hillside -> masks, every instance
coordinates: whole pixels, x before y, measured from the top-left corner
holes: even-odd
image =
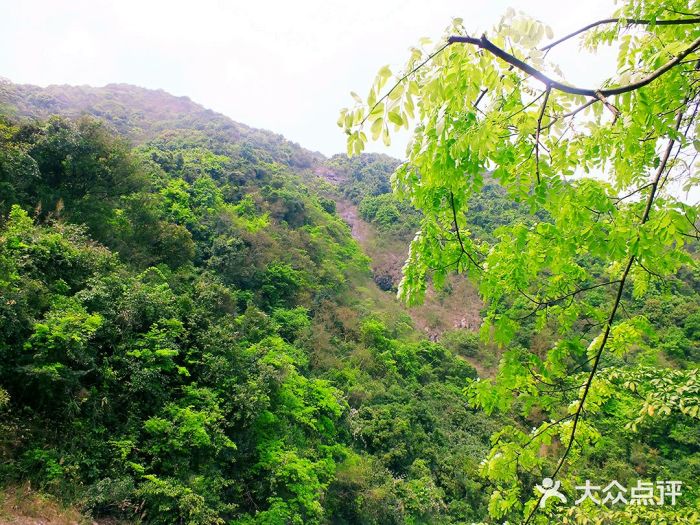
[[[477,374],[461,354],[426,339],[392,295],[375,285],[368,260],[335,210],[339,187],[314,174],[326,166],[317,156],[264,132],[246,129],[215,115],[210,126],[197,105],[193,116],[173,110],[193,103],[132,87],[133,106],[124,98],[106,124],[93,118],[105,104],[112,108],[114,87],[104,88],[104,100],[86,95],[92,90],[51,88],[65,118],[52,116],[40,103],[42,90],[4,85],[3,107],[20,104],[2,120],[0,151],[3,280],[0,331],[3,479],[19,484],[28,482],[97,518],[143,519],[150,523],[298,523],[398,523],[435,516],[476,517],[486,502],[479,493],[476,470],[465,479],[461,465],[475,462],[485,451],[496,421],[467,409],[460,397],[463,383]],[[146,105],[162,108],[145,118],[143,101],[149,97],[167,100]],[[309,160],[294,162],[290,150]],[[478,346],[472,337],[469,356]]]
[[[385,291],[394,293],[401,277],[401,269],[405,261],[412,232],[405,229],[399,233],[376,228],[363,219],[357,208],[364,197],[389,193],[391,189],[389,178],[399,161],[383,155],[382,162],[374,163],[372,155],[362,157],[376,166],[373,173],[372,188],[357,182],[366,177],[362,164],[343,163],[340,156],[329,159],[301,147],[272,132],[251,128],[193,102],[187,97],[176,97],[161,90],[151,90],[125,84],[110,84],[103,87],[77,86],[49,86],[45,88],[0,82],[0,107],[5,107],[5,112],[18,118],[44,119],[56,114],[74,118],[88,115],[103,120],[118,133],[138,144],[155,139],[164,132],[183,131],[198,131],[209,137],[238,148],[252,148],[262,157],[286,165],[308,179],[315,175],[332,183],[339,191],[325,191],[328,197],[336,200],[341,218],[350,225],[354,236],[370,259],[375,282]],[[410,316],[418,329],[434,340],[447,330],[464,327],[474,330],[478,328],[480,303],[475,291],[464,279],[454,280],[451,293],[439,295],[430,293],[425,305],[403,310]],[[394,301],[378,294],[378,303],[388,305]]]
[[[379,288],[394,295],[402,276],[402,267],[407,259],[410,242],[419,227],[418,222],[419,215],[409,206],[394,199],[391,195],[390,176],[400,161],[384,155],[367,154],[350,160],[344,155],[337,155],[328,160],[325,166],[338,190],[333,196],[337,203],[338,213],[351,228],[352,234],[364,251],[370,258],[373,278]],[[431,286],[423,303],[406,309],[416,328],[435,341],[445,333],[457,329],[477,330],[480,325],[480,312],[482,305],[474,286],[462,277],[452,276],[444,289],[437,291]],[[472,360],[472,364],[482,371],[489,367],[485,363]]]

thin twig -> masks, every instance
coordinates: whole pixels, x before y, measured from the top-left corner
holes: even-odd
[[[535,138],[535,155],[536,173],[537,183],[540,184],[540,166],[539,157],[540,137],[542,125],[542,121],[544,116],[549,97],[551,92],[551,86],[548,84],[544,93],[544,100],[542,104],[537,123],[536,133]]]
[[[652,183],[648,183],[638,188],[627,194],[622,197],[615,197],[612,199],[618,202],[622,201],[634,195],[651,186]]]
[[[582,111],[596,103],[601,100],[597,98],[592,98],[582,105],[571,111],[562,115],[559,117],[554,119],[542,129],[547,130],[553,126],[557,122],[566,118],[574,116],[581,111]]]
[[[454,195],[452,191],[450,191],[450,203],[452,212],[455,231],[462,253],[466,255],[475,267],[482,271],[483,271],[483,268],[478,261],[476,261],[472,254],[467,251],[461,236],[460,230],[457,219],[456,207],[454,201]]]
[[[376,102],[370,109],[367,115],[362,120],[359,125],[362,126],[371,115],[374,110],[387,98],[388,98],[395,89],[405,80],[421,68],[427,63],[447,48],[451,44],[449,41],[432,53],[423,61],[401,77],[392,87],[392,88],[379,99]]]
[[[700,18],[669,20],[658,20],[654,21],[650,20],[615,18],[609,18],[594,22],[559,39],[541,48],[544,51],[548,50],[563,42],[598,26],[622,22],[626,25],[655,25],[657,26],[670,25],[696,24],[700,23]]]
[[[554,298],[541,301],[530,297],[520,290],[520,293],[533,303],[539,306],[545,307],[552,306],[556,303],[584,292],[589,291],[594,289],[619,283],[620,279],[617,279],[579,288],[567,294]]]

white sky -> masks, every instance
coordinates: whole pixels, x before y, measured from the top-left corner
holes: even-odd
[[[178,0],[0,0],[0,75],[18,83],[102,85],[113,82],[124,82],[150,88],[161,88],[175,95],[185,95],[205,106],[252,126],[273,130],[310,149],[329,155],[345,150],[345,137],[336,124],[339,109],[352,103],[349,93],[352,89],[364,96],[378,68],[385,64],[401,67],[408,55],[407,49],[425,35],[437,39],[454,16],[463,18],[468,29],[477,34],[492,27],[509,6],[526,12],[550,25],[558,36],[612,13],[615,7],[613,0],[495,0],[491,1],[451,0],[286,0],[202,0],[185,2]],[[569,81],[592,86],[612,73],[609,57],[579,56],[576,44],[562,47],[551,56],[559,61]],[[402,157],[406,138],[400,136],[388,150],[379,143],[369,148]]]

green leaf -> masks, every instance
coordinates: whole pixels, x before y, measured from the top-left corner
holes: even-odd
[[[388,118],[390,121],[398,126],[402,126],[404,123],[404,121],[401,116],[398,110],[393,110],[388,113]]]
[[[371,135],[373,140],[377,140],[379,137],[382,131],[384,120],[380,117],[375,120],[372,124],[371,129]]]

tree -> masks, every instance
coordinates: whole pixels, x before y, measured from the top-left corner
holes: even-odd
[[[688,248],[698,240],[698,207],[679,197],[682,191],[694,190],[698,182],[695,163],[699,150],[697,113],[700,106],[700,22],[697,1],[628,0],[609,19],[598,21],[556,40],[546,25],[510,10],[489,35],[468,36],[460,19],[455,19],[435,49],[428,53],[428,40],[413,50],[403,71],[395,75],[386,66],[381,69],[365,101],[353,92],[356,106],[342,110],[339,124],[348,135],[348,153],[361,153],[368,134],[389,144],[391,127],[397,130],[416,122],[406,161],[395,173],[394,190],[423,212],[421,231],[413,241],[398,294],[411,304],[422,299],[429,279],[440,285],[449,272],[464,272],[476,280],[487,307],[481,334],[506,346],[533,322],[537,329],[551,328],[557,335],[544,355],[511,346],[504,354],[497,378],[472,382],[467,392],[472,403],[489,411],[517,406],[527,420],[538,422],[532,433],[513,428],[500,433],[481,470],[494,487],[489,508],[493,518],[546,523],[554,505],[539,512],[541,494],[533,489],[537,474],[573,483],[573,463],[599,435],[594,422],[608,400],[621,396],[626,387],[610,378],[617,360],[631,358],[651,329],[642,314],[629,315],[625,305],[645,295],[651,284],[673,277],[683,266],[697,264]],[[495,230],[493,243],[474,237],[467,229],[469,199],[481,190],[488,171],[512,199],[531,209],[533,221],[516,221]],[[568,85],[551,59],[563,42],[579,37],[584,48],[592,52],[609,43],[618,46],[617,73],[600,87],[583,87]],[[687,393],[687,402],[695,406],[696,394]],[[555,449],[555,459],[538,451]],[[684,377],[696,392],[694,378]],[[698,415],[686,414],[694,425]]]

